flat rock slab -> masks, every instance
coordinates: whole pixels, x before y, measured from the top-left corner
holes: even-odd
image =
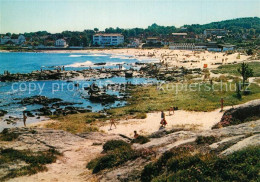
[[[260,134],[256,134],[258,135],[254,135],[250,137],[243,139],[245,140],[240,141],[234,145],[227,149],[220,153],[222,154],[219,155],[228,155],[234,152],[242,149],[249,146],[253,146],[260,145]]]
[[[252,133],[259,133],[260,131],[260,120],[256,120],[258,121],[254,121],[243,123],[238,125],[234,125],[217,129],[212,130],[212,133],[214,133],[222,135],[230,135],[228,136],[240,135]]]

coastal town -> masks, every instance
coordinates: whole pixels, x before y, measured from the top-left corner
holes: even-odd
[[[229,20],[229,23],[224,22],[219,22],[220,25],[212,23],[205,25],[187,25],[177,28],[173,26],[171,27],[166,27],[153,24],[146,29],[136,28],[133,29],[107,28],[103,31],[99,31],[96,27],[94,30],[85,30],[82,32],[77,32],[65,31],[61,33],[52,34],[46,31],[32,32],[33,33],[16,34],[6,33],[5,35],[1,34],[0,48],[4,50],[13,50],[17,49],[26,51],[27,50],[80,50],[98,48],[164,48],[174,50],[206,50],[216,52],[220,52],[231,51],[235,49],[244,49],[246,45],[254,45],[257,41],[259,42],[260,35],[257,28],[260,20],[257,16],[253,18],[248,18],[233,20]],[[235,21],[241,21],[241,25],[237,26],[237,29],[231,26]],[[243,25],[248,22],[254,22],[249,27],[243,28]],[[220,26],[224,28],[212,28]],[[225,23],[227,24],[225,28]]]
[[[218,182],[227,181],[258,181],[260,168],[260,42],[260,16],[243,17],[241,14],[227,20],[213,17],[230,7],[230,13],[255,12],[249,2],[239,3],[217,2],[211,7],[211,3],[160,1],[161,4],[137,1],[123,2],[92,1],[40,2],[17,2],[10,0],[14,3],[2,2],[4,13],[0,13],[5,22],[0,34],[0,181],[21,182],[67,182],[111,182],[214,181]],[[27,19],[36,20],[17,23],[11,23],[7,20],[18,19],[22,9]],[[180,9],[188,12],[179,15]],[[10,9],[14,11],[6,12],[7,4]],[[16,11],[17,16],[10,16]],[[240,3],[244,4],[243,12]],[[39,10],[45,6],[44,12]],[[146,24],[154,21],[159,23]]]

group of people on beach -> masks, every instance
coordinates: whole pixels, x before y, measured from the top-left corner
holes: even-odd
[[[165,127],[167,124],[167,122],[165,118],[165,114],[163,110],[161,112],[161,122],[160,120],[161,127]],[[110,129],[108,130],[112,130],[113,125],[116,130],[117,126],[116,128],[116,123],[115,119],[110,119]],[[170,113],[174,114],[174,107],[170,107],[169,110],[169,116],[172,114]],[[136,138],[140,135],[138,135],[136,129],[134,132],[134,138]]]
[[[61,66],[63,67],[59,66],[56,68],[57,72],[65,71],[65,66]]]
[[[161,127],[165,127],[167,124],[167,122],[165,118],[165,114],[163,110],[161,112],[161,122],[160,120]],[[170,107],[169,110],[169,116],[171,115],[171,111],[173,115],[174,113],[174,107]]]

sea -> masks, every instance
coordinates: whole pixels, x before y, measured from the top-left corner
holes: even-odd
[[[116,84],[130,82],[133,84],[149,84],[156,83],[157,79],[145,78],[136,78],[114,77],[113,78],[103,79],[97,79],[93,78],[89,80],[80,79],[71,81],[63,80],[34,81],[18,82],[0,82],[0,109],[9,112],[4,117],[0,118],[0,131],[4,128],[8,128],[18,126],[22,126],[22,111],[32,111],[40,108],[43,106],[37,104],[25,106],[19,104],[19,101],[24,98],[39,95],[45,96],[49,98],[59,98],[63,100],[63,102],[69,102],[76,103],[72,106],[87,108],[91,108],[93,112],[96,112],[114,107],[121,107],[128,103],[125,101],[116,101],[116,102],[104,105],[100,103],[94,103],[88,100],[87,93],[83,88],[90,85],[94,82],[100,86],[104,86],[108,84]],[[8,71],[11,73],[29,73],[38,70],[52,70],[64,66],[66,70],[80,70],[94,68],[107,68],[116,69],[119,64],[123,65],[123,69],[127,69],[131,68],[136,69],[140,68],[134,64],[137,63],[158,62],[158,59],[148,58],[136,58],[132,56],[125,55],[111,54],[71,53],[57,53],[15,52],[0,52],[0,74],[4,74],[4,71]],[[20,121],[14,124],[7,124],[6,119],[10,117],[20,118]],[[40,119],[32,118],[28,118],[27,122],[28,124],[41,121],[47,118],[41,117]],[[120,95],[119,91],[115,90],[107,90],[107,94]],[[104,65],[100,65],[96,63],[107,63]],[[75,88],[75,84],[80,85]]]

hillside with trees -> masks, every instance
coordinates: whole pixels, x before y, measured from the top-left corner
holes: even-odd
[[[69,45],[70,46],[87,46],[91,45],[92,41],[92,37],[96,32],[105,33],[118,33],[124,35],[125,40],[125,44],[127,44],[131,38],[138,38],[144,41],[148,37],[156,37],[165,38],[172,33],[177,32],[186,32],[190,34],[197,35],[201,35],[205,29],[225,29],[229,31],[228,35],[220,41],[225,42],[236,44],[242,47],[250,45],[252,46],[259,45],[260,23],[260,18],[256,17],[249,17],[247,18],[239,18],[235,19],[209,23],[202,25],[197,24],[187,25],[177,28],[174,26],[160,26],[155,23],[150,26],[146,28],[137,28],[125,29],[117,27],[118,28],[107,28],[103,31],[99,31],[99,29],[95,27],[92,31],[88,29],[83,31],[64,31],[60,33],[56,33],[52,34],[46,31],[41,31],[28,33],[24,33],[24,35],[27,39],[29,45],[34,45],[34,46],[42,44],[45,45],[53,45],[55,41],[60,38],[65,38]],[[18,34],[5,33],[7,36],[14,37],[18,37]],[[245,42],[245,39],[250,41]],[[174,24],[174,22],[171,23]]]

